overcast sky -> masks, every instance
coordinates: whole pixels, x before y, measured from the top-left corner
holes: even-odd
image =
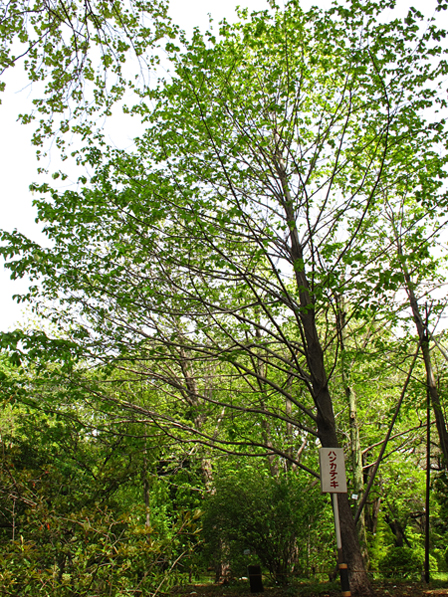
[[[32,97],[32,91],[27,85],[27,81],[18,69],[12,69],[2,77],[7,86],[5,93],[1,94],[0,117],[1,140],[0,145],[0,195],[1,209],[0,228],[11,231],[16,228],[24,234],[36,240],[40,239],[39,228],[34,222],[35,213],[32,207],[32,196],[28,189],[30,183],[39,180],[36,170],[35,148],[30,144],[31,128],[16,123],[17,114],[28,111]],[[208,25],[208,12],[217,24],[224,16],[229,20],[235,20],[235,7],[239,5],[247,7],[251,10],[262,10],[268,7],[266,0],[224,0],[212,3],[208,0],[170,0],[170,11],[174,21],[189,33],[198,25],[203,31]],[[28,281],[10,282],[9,273],[0,261],[0,329],[6,330],[14,327],[16,321],[21,320],[26,316],[22,315],[23,307],[12,301],[12,294],[26,291]],[[118,130],[113,136],[112,142],[124,147],[132,142],[132,132],[126,128],[128,137]],[[436,4],[436,0],[418,1],[413,3],[430,17]],[[403,0],[399,3],[399,13],[407,10],[409,3]],[[319,0],[315,3],[321,6],[329,5],[328,0]],[[440,17],[447,18],[446,13],[439,13]],[[52,171],[57,170],[52,163]],[[312,2],[307,1],[305,7]]]

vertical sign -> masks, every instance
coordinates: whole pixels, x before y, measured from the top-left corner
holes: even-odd
[[[322,493],[347,493],[347,489],[344,456],[342,448],[320,448],[319,453],[321,480],[321,489]]]

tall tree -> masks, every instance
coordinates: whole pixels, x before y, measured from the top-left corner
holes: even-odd
[[[376,205],[385,190],[401,187],[404,177],[421,198],[440,195],[445,163],[432,149],[447,136],[443,122],[427,123],[422,108],[446,104],[437,93],[447,68],[440,43],[443,34],[432,23],[422,31],[423,16],[412,8],[404,21],[381,14],[394,3],[365,2],[306,12],[293,0],[284,8],[247,15],[235,27],[222,22],[219,36],[194,34],[181,51],[172,44],[168,49],[175,72],[171,80],[158,83],[134,109],[147,127],[132,155],[89,145],[83,158],[96,172],[80,191],[55,192],[45,185],[34,189],[51,193],[51,200],[37,200],[39,215],[53,244],[49,251],[17,234],[3,233],[3,252],[15,277],[25,272],[41,280],[28,295],[38,309],[43,304],[70,341],[90,358],[115,364],[158,388],[162,397],[157,409],[122,401],[123,407],[150,415],[168,435],[189,431],[197,441],[213,446],[260,447],[289,458],[289,446],[274,445],[273,426],[265,425],[268,418],[278,426],[292,425],[300,443],[316,437],[324,447],[340,446],[330,382],[337,363],[341,327],[337,314],[337,297],[344,296],[354,318],[383,304],[384,294],[374,292],[386,283],[378,263],[383,253],[371,222],[377,217]],[[347,496],[339,501],[344,547],[354,593],[365,595],[371,593]],[[231,421],[232,436],[221,437],[215,430],[224,415]],[[252,435],[260,425],[262,440],[248,440],[248,424],[240,421],[248,413]],[[191,406],[187,418],[178,410],[181,397]],[[429,166],[434,178],[426,178]],[[216,382],[210,385],[211,369]]]

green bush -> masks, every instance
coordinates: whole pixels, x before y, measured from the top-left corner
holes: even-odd
[[[228,575],[235,577],[246,575],[247,564],[261,564],[276,583],[285,584],[294,567],[300,566],[300,560],[307,550],[302,548],[310,539],[312,523],[322,512],[323,499],[317,489],[308,487],[297,475],[285,475],[275,478],[262,471],[250,469],[237,474],[217,479],[214,493],[208,496],[204,504],[203,531],[206,549],[211,561],[219,561],[224,563]]]
[[[413,548],[405,547],[389,547],[386,553],[379,563],[379,572],[386,578],[400,577],[411,578],[420,578],[424,567],[424,550],[420,547]],[[430,554],[430,571],[435,573],[438,569],[437,560]]]
[[[77,513],[72,520],[67,520],[38,508],[27,512],[27,520],[23,520],[24,533],[15,540],[2,544],[2,558],[0,562],[0,585],[6,595],[40,595],[65,597],[97,595],[109,595],[115,597],[134,595],[137,590],[147,593],[154,592],[159,586],[166,590],[179,581],[179,566],[175,563],[182,563],[182,553],[188,555],[188,545],[197,530],[197,517],[187,513],[172,523],[169,536],[160,533],[153,527],[147,527],[138,520],[139,516],[123,515],[118,521],[110,511],[96,509]]]

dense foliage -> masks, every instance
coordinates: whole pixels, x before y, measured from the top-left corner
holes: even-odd
[[[177,580],[180,567],[193,553],[199,543],[197,517],[194,500],[185,501],[181,498],[189,479],[173,473],[168,483],[164,481],[160,461],[161,447],[154,444],[147,430],[117,424],[114,434],[103,434],[97,429],[92,413],[82,418],[81,407],[69,406],[67,416],[45,413],[40,408],[18,403],[11,397],[11,389],[17,386],[17,374],[4,368],[2,386],[3,409],[0,425],[3,453],[1,465],[1,539],[3,556],[0,571],[3,591],[8,594],[88,595],[94,594],[123,595],[169,588]]]
[[[240,468],[239,472],[216,478],[214,493],[208,496],[204,504],[204,515],[202,519],[203,533],[210,556],[216,562],[225,562],[228,567],[226,571],[236,578],[247,575],[247,565],[261,564],[276,583],[285,584],[293,572],[298,576],[306,576],[318,560],[320,565],[331,564],[322,552],[326,542],[332,544],[331,521],[324,515],[329,513],[324,507],[324,501],[319,495],[319,488],[308,484],[291,474],[274,478],[267,472],[255,467]],[[322,553],[316,552],[318,543]]]
[[[44,68],[31,63],[30,78],[58,77],[60,63],[44,61],[46,56],[90,56],[92,43],[104,49],[102,65],[116,74],[120,84],[109,89],[94,78],[92,108],[76,90],[90,80],[90,70],[67,70],[67,81],[50,85],[49,101],[37,104],[45,113],[64,112],[76,98],[84,146],[73,154],[90,175],[80,175],[77,188],[59,189],[48,183],[31,185],[49,246],[41,246],[17,232],[3,232],[1,251],[14,278],[28,275],[34,281],[25,299],[43,323],[2,335],[3,452],[4,582],[10,591],[121,595],[164,591],[178,574],[192,575],[211,564],[220,574],[242,575],[246,548],[276,581],[331,569],[329,502],[318,496],[318,446],[346,449],[349,492],[338,499],[344,550],[354,594],[370,594],[366,567],[383,574],[407,573],[406,566],[421,566],[424,530],[426,405],[430,404],[434,423],[431,466],[439,471],[438,489],[448,462],[444,335],[436,329],[446,303],[435,291],[444,283],[447,161],[447,129],[439,112],[447,108],[444,85],[447,70],[445,32],[412,8],[404,19],[394,18],[389,2],[359,2],[306,11],[295,0],[251,15],[241,11],[239,23],[187,39],[165,21],[163,5],[98,6],[98,16],[76,12],[82,33],[94,24],[98,31],[80,48],[76,31],[68,46],[53,8],[40,24],[31,11],[31,32],[22,39],[29,55],[41,48]],[[91,114],[99,109],[107,114],[126,91],[121,66],[129,49],[152,52],[163,34],[170,74],[153,85],[129,84],[140,99],[126,110],[141,119],[142,131],[131,152],[112,148],[92,129]],[[433,502],[432,567],[444,569],[445,509],[443,498]],[[142,32],[137,10],[153,15],[153,28],[142,47],[131,44]],[[53,53],[45,43],[47,24],[59,42]],[[2,35],[6,44],[22,22],[13,10],[15,28]],[[3,53],[5,67],[16,61]]]

